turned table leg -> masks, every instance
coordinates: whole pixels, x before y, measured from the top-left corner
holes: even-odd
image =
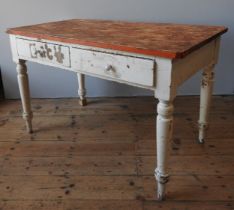
[[[87,101],[85,97],[86,93],[85,84],[85,75],[80,73],[77,73],[78,81],[78,93],[80,97],[80,105],[85,106],[87,105]]]
[[[155,175],[157,182],[158,196],[158,200],[163,200],[165,196],[165,185],[168,181],[169,180],[169,176],[166,171],[166,169],[167,155],[169,142],[172,136],[173,124],[173,103],[170,101],[159,100],[157,107],[158,116],[157,117],[157,167],[155,171]]]
[[[205,136],[206,131],[208,127],[208,116],[210,107],[212,92],[213,88],[214,70],[214,65],[211,65],[204,69],[202,76],[201,90],[200,97],[200,111],[198,124],[199,126],[199,142],[202,143],[204,142]]]
[[[33,115],[31,110],[30,97],[29,83],[28,79],[27,70],[26,61],[22,60],[19,60],[17,64],[18,82],[20,93],[22,103],[23,111],[23,117],[26,121],[26,125],[28,133],[32,133],[32,119]]]

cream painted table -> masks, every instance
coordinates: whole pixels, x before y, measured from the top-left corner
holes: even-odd
[[[135,23],[112,21],[88,20],[68,20],[66,21],[55,22],[9,29],[13,59],[17,64],[18,80],[23,109],[23,116],[26,122],[28,132],[32,132],[32,114],[30,102],[29,86],[27,72],[26,61],[30,61],[57,67],[76,72],[78,76],[79,91],[81,105],[86,105],[85,92],[86,94],[84,74],[148,89],[154,91],[154,95],[159,101],[157,108],[157,167],[155,171],[155,175],[158,185],[157,189],[158,193],[158,199],[161,200],[165,197],[165,185],[168,181],[169,175],[167,174],[166,167],[168,144],[172,136],[173,124],[173,101],[176,96],[176,92],[179,85],[203,68],[203,76],[201,86],[201,92],[199,124],[199,142],[204,142],[205,133],[208,123],[208,114],[211,98],[214,75],[214,67],[217,62],[221,35],[227,31],[226,27],[148,23]]]

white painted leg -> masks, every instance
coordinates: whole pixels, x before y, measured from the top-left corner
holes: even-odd
[[[169,176],[166,171],[167,154],[168,150],[169,141],[171,140],[173,127],[173,105],[171,101],[169,101],[159,100],[157,107],[158,116],[157,117],[157,167],[155,171],[155,175],[157,182],[158,196],[158,200],[163,200],[165,196],[165,185],[168,181],[169,180]]]
[[[85,75],[80,73],[77,73],[78,79],[78,84],[79,88],[78,89],[78,93],[80,97],[80,105],[85,106],[87,105],[87,101],[85,97],[86,93],[85,84]]]
[[[214,71],[214,65],[211,65],[205,69],[204,70],[202,77],[201,89],[200,98],[200,111],[198,124],[199,126],[199,142],[204,144],[205,134],[208,127],[208,117],[211,101],[213,87]]]
[[[29,84],[27,72],[26,61],[22,60],[19,60],[17,64],[18,82],[20,93],[22,103],[23,111],[23,117],[26,121],[27,132],[32,133],[32,119],[33,115],[31,110],[30,97]]]

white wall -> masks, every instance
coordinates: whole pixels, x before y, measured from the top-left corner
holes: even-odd
[[[217,70],[214,94],[234,94],[234,73],[233,69],[234,65],[234,11],[234,0],[150,0],[68,0],[42,0],[38,1],[32,0],[1,0],[0,9],[0,65],[1,65],[6,96],[8,98],[18,98],[19,96],[16,78],[15,65],[12,61],[8,37],[5,33],[6,28],[57,20],[76,18],[125,20],[134,21],[172,22],[179,23],[224,25],[230,28],[228,33],[223,37],[219,63],[216,69]],[[75,73],[62,71],[54,71],[54,68],[35,64],[28,63],[29,71],[31,91],[32,97],[75,97],[77,94],[77,81]],[[144,90],[123,85],[94,78],[87,77],[87,87],[89,96],[102,96],[151,95],[152,93]],[[197,75],[185,83],[179,90],[179,94],[199,94],[200,75]]]

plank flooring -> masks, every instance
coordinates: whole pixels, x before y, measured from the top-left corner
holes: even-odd
[[[175,101],[175,121],[173,139],[170,143],[169,160],[168,166],[172,177],[168,185],[167,201],[159,202],[155,200],[156,185],[153,173],[156,161],[155,138],[155,113],[157,101],[151,97],[123,98],[91,98],[87,107],[80,107],[77,99],[32,99],[32,105],[34,114],[33,125],[35,133],[31,134],[25,133],[25,124],[21,117],[21,104],[19,100],[8,100],[0,102],[0,210],[157,210],[234,210],[234,96],[223,97],[219,96],[214,96],[210,116],[210,126],[206,143],[202,145],[197,143],[197,125],[199,102],[199,97],[189,97],[178,97]]]

